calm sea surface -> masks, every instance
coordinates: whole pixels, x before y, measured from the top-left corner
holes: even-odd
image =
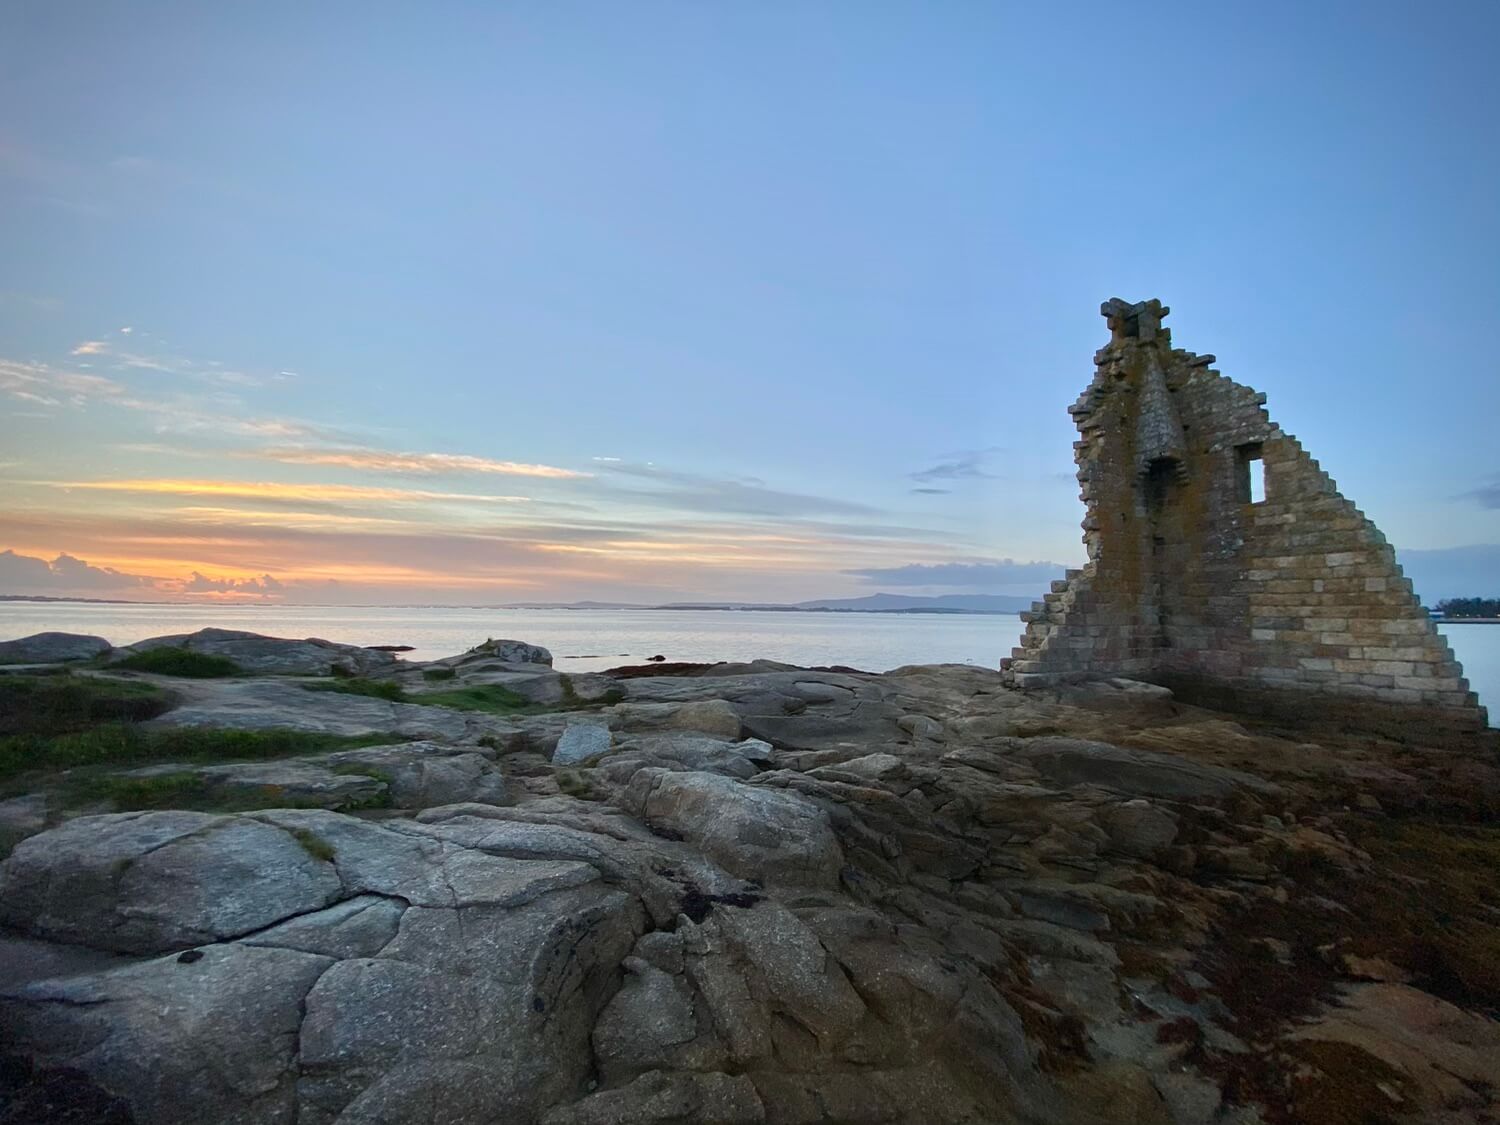
[[[353,644],[407,644],[415,647],[409,658],[427,659],[456,654],[490,637],[518,639],[550,648],[560,670],[593,671],[661,655],[673,662],[768,659],[803,665],[844,665],[879,672],[906,664],[953,662],[995,667],[1017,642],[1023,626],[1016,616],[800,613],[741,611],[513,610],[435,607],[356,607],[222,606],[0,602],[0,640],[50,630],[98,634],[119,645],[167,633],[188,632],[210,625],[292,637],[316,636]],[[1500,721],[1500,625],[1441,625],[1479,698]]]

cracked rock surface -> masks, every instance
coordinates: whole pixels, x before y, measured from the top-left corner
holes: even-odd
[[[528,701],[597,700],[591,711],[497,716],[304,690],[274,679],[188,685],[165,721],[230,723],[262,699],[314,730],[390,731],[399,706],[442,714],[421,724],[424,740],[265,763],[194,765],[224,785],[269,768],[317,803],[320,787],[377,777],[393,798],[379,810],[268,807],[229,812],[178,809],[40,818],[0,867],[0,1048],[20,1076],[0,1085],[0,1121],[365,1123],[1046,1122],[1176,1125],[1500,1121],[1500,916],[1500,771],[1492,745],[1461,752],[1326,736],[1323,742],[1174,703],[1169,693],[1122,681],[1046,693],[1017,691],[974,667],[912,667],[877,676],[757,663],[569,682],[520,642],[492,642],[492,651],[443,662],[443,687],[500,682]],[[555,754],[570,722],[599,729],[586,758]],[[1442,912],[1441,928],[1426,927],[1420,904]]]

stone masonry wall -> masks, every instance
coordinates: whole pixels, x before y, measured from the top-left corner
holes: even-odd
[[[1293,438],[1268,419],[1261,395],[1213,370],[1214,357],[1176,349],[1159,321],[1169,312],[1157,300],[1131,305],[1114,298],[1103,306],[1113,337],[1096,355],[1096,376],[1070,411],[1081,434],[1074,451],[1087,514],[1082,526],[1089,560],[1033,607],[1022,644],[1002,666],[1019,687],[1126,675],[1166,684],[1188,699],[1231,709],[1437,739],[1482,730],[1487,722],[1446,642],[1421,607],[1384,537]],[[1258,463],[1264,471],[1265,498],[1252,503],[1249,483]]]

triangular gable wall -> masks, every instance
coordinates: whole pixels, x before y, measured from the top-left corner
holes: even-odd
[[[1237,710],[1322,720],[1404,735],[1418,722],[1424,735],[1482,730],[1487,721],[1449,648],[1418,601],[1384,537],[1294,439],[1269,420],[1261,395],[1210,368],[1215,359],[1174,348],[1160,321],[1169,311],[1156,301],[1130,305],[1115,298],[1103,306],[1113,340],[1096,354],[1096,377],[1070,410],[1081,435],[1075,444],[1089,562],[1034,606],[1023,641],[1005,668],[1016,685],[1028,686],[1123,675],[1169,684],[1186,698]],[[1252,503],[1249,479],[1263,469],[1266,498]]]

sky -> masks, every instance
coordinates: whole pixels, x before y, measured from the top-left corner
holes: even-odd
[[[798,599],[872,593],[1025,593],[1083,556],[1068,406],[1091,378],[1104,298],[1164,299],[1177,346],[1218,355],[1220,371],[1269,395],[1268,408],[1396,544],[1424,597],[1500,594],[1500,469],[1494,314],[1500,303],[1499,4],[1353,2],[1229,4],[791,3],[226,4],[17,0],[0,8],[0,594],[369,604]]]

